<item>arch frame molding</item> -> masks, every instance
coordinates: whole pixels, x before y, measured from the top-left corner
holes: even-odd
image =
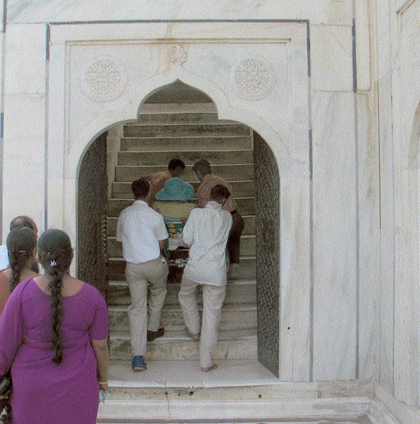
[[[48,225],[63,228],[69,233],[73,240],[77,240],[77,203],[79,167],[84,154],[98,135],[117,123],[136,120],[141,103],[153,92],[163,86],[179,80],[207,94],[216,105],[219,119],[230,119],[246,124],[261,136],[271,151],[280,173],[279,209],[280,273],[279,325],[278,330],[279,348],[276,373],[282,381],[309,381],[311,374],[311,353],[309,340],[311,336],[311,268],[310,259],[311,241],[310,218],[311,214],[310,171],[309,70],[307,22],[247,21],[243,22],[174,22],[51,26],[50,50],[49,102],[51,112],[48,119],[48,169],[47,174],[48,198]],[[108,80],[100,80],[101,71],[107,75]]]

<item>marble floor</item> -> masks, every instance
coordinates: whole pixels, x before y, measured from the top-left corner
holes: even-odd
[[[98,423],[118,424],[139,423],[151,423],[176,424],[187,423],[260,424],[264,423],[347,424],[373,424],[367,417],[361,414],[357,416],[332,418],[326,414],[321,413],[311,418],[299,416],[300,412],[306,411],[308,400],[317,398],[319,388],[317,383],[282,383],[269,371],[255,360],[217,360],[218,369],[205,373],[201,371],[198,361],[147,361],[148,370],[140,372],[133,372],[129,361],[114,361],[110,363],[109,378],[112,395],[110,401],[100,407]],[[279,408],[281,412],[277,418],[273,418],[273,412]],[[284,411],[283,405],[287,410],[293,405],[290,413]],[[211,412],[214,408],[224,412]],[[243,411],[249,408],[250,415]],[[222,405],[226,402],[232,406]],[[294,409],[299,413],[293,414]],[[138,413],[133,411],[138,408]]]

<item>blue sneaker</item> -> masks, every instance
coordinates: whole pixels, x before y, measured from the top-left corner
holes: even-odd
[[[135,371],[142,371],[147,369],[147,366],[142,356],[134,356],[133,358],[132,365],[132,369]]]

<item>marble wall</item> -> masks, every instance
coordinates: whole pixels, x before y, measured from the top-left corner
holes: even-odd
[[[379,287],[380,273],[392,268],[392,250],[379,255],[379,153],[375,86],[372,82],[372,2],[344,0],[258,0],[235,1],[129,0],[122,5],[112,0],[24,2],[9,0],[2,53],[4,132],[2,141],[3,161],[3,240],[10,219],[18,213],[32,214],[40,225],[64,228],[75,240],[77,213],[77,178],[80,159],[96,135],[116,123],[135,120],[141,101],[154,90],[178,79],[203,91],[215,101],[220,118],[238,120],[256,130],[273,150],[280,172],[281,305],[280,310],[280,380],[291,381],[373,379],[375,375],[375,356],[380,352],[386,365],[379,370],[391,374],[392,350],[377,347],[377,336],[383,332],[382,342],[392,344],[392,328],[383,328],[378,313],[392,314],[393,308],[379,310],[379,304],[387,306],[390,298]],[[248,92],[246,86],[235,85],[235,72],[250,74],[250,63],[257,63],[265,76],[259,89]],[[381,150],[382,169],[392,163],[392,148]],[[391,96],[391,87],[385,79],[382,84]],[[385,208],[384,195],[394,194],[387,188],[381,198]],[[388,234],[393,234],[392,228],[382,224]],[[391,115],[385,103],[381,106]]]
[[[420,71],[420,2],[416,0],[407,1],[383,0],[377,2],[376,13],[377,29],[378,73],[376,81],[378,92],[379,139],[381,154],[381,253],[380,320],[377,325],[379,338],[378,349],[377,379],[384,397],[392,397],[396,403],[396,416],[404,405],[414,408],[409,410],[414,414],[420,404],[420,347],[419,236],[419,162],[418,157],[419,135]]]

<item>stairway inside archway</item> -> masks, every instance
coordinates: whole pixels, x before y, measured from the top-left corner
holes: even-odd
[[[110,320],[111,360],[131,360],[127,307],[130,301],[128,288],[124,280],[124,266],[121,244],[115,241],[116,222],[121,211],[132,203],[131,182],[135,179],[153,172],[167,169],[167,164],[172,157],[178,157],[186,163],[186,169],[181,178],[191,183],[197,188],[199,183],[191,168],[194,162],[202,158],[209,160],[213,173],[222,176],[232,185],[238,208],[245,220],[245,229],[241,239],[241,256],[240,279],[228,281],[226,298],[223,310],[217,350],[214,359],[256,359],[257,351],[256,328],[255,231],[255,203],[254,162],[251,130],[246,126],[235,122],[219,120],[214,105],[208,102],[200,103],[144,104],[137,123],[125,124],[118,154],[118,163],[115,169],[115,180],[111,182],[108,218],[109,289],[108,298]],[[170,277],[168,284],[168,293],[163,311],[161,324],[166,330],[164,337],[148,343],[147,360],[171,361],[176,360],[198,360],[198,343],[185,336],[185,326],[177,296],[180,286],[179,280]]]

